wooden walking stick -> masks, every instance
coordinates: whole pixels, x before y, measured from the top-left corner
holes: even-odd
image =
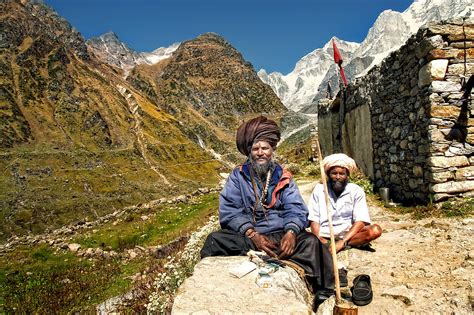
[[[343,301],[341,295],[340,284],[337,263],[337,257],[334,232],[332,221],[332,213],[328,190],[327,179],[326,175],[322,161],[323,161],[319,140],[320,139],[316,139],[318,156],[320,167],[321,177],[324,189],[325,199],[328,221],[330,232],[330,249],[333,261],[333,265],[335,281],[336,297],[336,302],[333,310],[333,314],[341,314],[354,315],[358,314],[358,310],[356,306],[350,303]]]

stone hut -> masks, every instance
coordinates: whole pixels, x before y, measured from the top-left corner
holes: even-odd
[[[445,200],[453,196],[474,196],[474,110],[471,91],[474,71],[474,19],[461,18],[457,20],[424,26],[399,49],[391,53],[380,65],[373,68],[364,76],[359,78],[334,100],[323,100],[319,105],[318,131],[323,155],[339,152],[343,152],[353,157],[363,172],[372,179],[375,189],[388,186],[392,200],[411,204]]]

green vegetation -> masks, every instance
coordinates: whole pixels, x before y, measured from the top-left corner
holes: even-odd
[[[360,186],[368,196],[374,196],[373,185],[369,178],[364,175],[364,174],[360,172],[356,172],[353,174],[351,174],[350,179],[351,182],[356,184]]]
[[[123,265],[117,260],[105,262],[94,262],[81,260],[70,254],[55,254],[45,248],[35,248],[29,257],[23,257],[27,262],[23,265],[16,264],[0,268],[0,313],[56,313],[61,311],[65,312],[83,309],[93,310],[92,306],[101,301],[109,295],[120,293],[119,288],[128,285],[126,277],[131,275],[131,271],[140,267],[135,261],[133,267]]]
[[[121,251],[128,248],[132,248],[137,245],[144,246],[149,246],[159,244],[165,244],[183,235],[187,231],[193,231],[195,227],[203,224],[207,222],[207,218],[216,211],[218,200],[217,194],[209,194],[201,197],[198,204],[187,204],[167,205],[159,206],[159,210],[151,210],[154,214],[149,212],[150,210],[143,210],[128,215],[123,222],[110,226],[104,226],[91,235],[82,236],[72,241],[80,244],[84,247],[99,247]],[[141,217],[145,215],[151,218],[145,221]]]
[[[86,311],[95,312],[95,306],[108,298],[127,292],[132,286],[132,276],[153,266],[156,271],[167,261],[146,255],[129,260],[123,258],[103,259],[87,259],[43,244],[30,248],[19,248],[0,257],[0,313],[64,313]],[[79,242],[83,248],[98,247],[108,250],[114,249],[119,252],[138,245],[142,247],[163,245],[182,236],[188,235],[207,222],[210,216],[216,214],[218,195],[214,193],[194,199],[191,204],[161,205],[153,209],[144,209],[131,213],[118,224],[110,223],[75,239],[69,242]],[[148,220],[143,220],[144,215],[148,216]]]
[[[311,131],[311,125],[297,132],[281,143],[278,147],[276,152],[280,156],[284,156],[286,161],[290,163],[298,163],[300,164],[311,160],[313,156],[311,145],[312,138]]]
[[[297,179],[308,180],[319,180],[321,176],[320,175],[320,168],[319,163],[309,162],[311,161],[304,161],[306,162],[298,163],[290,163],[286,165],[285,164],[286,169],[292,173]]]
[[[94,152],[82,151],[66,152],[55,150],[32,152],[19,152],[9,155],[4,155],[0,161],[0,200],[0,240],[4,241],[11,235],[21,235],[29,232],[42,233],[48,228],[53,229],[83,219],[91,220],[127,206],[182,193],[203,187],[203,183],[212,184],[216,182],[216,168],[220,165],[215,161],[209,161],[207,155],[200,155],[205,162],[196,167],[195,164],[178,164],[192,153],[181,153],[162,162],[168,164],[171,171],[176,170],[176,174],[167,178],[177,184],[172,186],[163,183],[163,179],[146,164],[140,154],[131,149],[125,150]],[[179,148],[170,146],[162,149],[163,155]],[[189,146],[181,149],[187,151]]]
[[[474,215],[474,198],[455,198],[447,201],[434,204],[435,203],[431,203],[425,206],[421,205],[409,207],[400,207],[388,208],[396,213],[409,214],[415,219],[420,219],[432,217],[468,217]]]

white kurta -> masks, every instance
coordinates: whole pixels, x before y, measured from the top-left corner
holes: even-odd
[[[361,187],[352,183],[348,183],[338,198],[329,186],[329,195],[332,211],[332,221],[335,235],[342,237],[351,227],[354,222],[361,221],[370,224],[370,218],[365,193]],[[309,214],[308,219],[314,222],[319,222],[320,226],[320,236],[325,237],[329,237],[330,235],[323,184],[318,183],[314,189],[308,203]]]

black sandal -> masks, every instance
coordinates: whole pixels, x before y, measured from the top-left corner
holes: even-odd
[[[348,280],[347,276],[348,272],[346,269],[342,268],[341,267],[338,271],[340,287],[347,287],[348,285]]]
[[[353,279],[353,287],[351,287],[352,296],[352,300],[355,305],[362,306],[369,304],[373,298],[373,292],[372,292],[370,276],[368,275],[362,274]]]
[[[317,312],[319,306],[325,302],[323,301],[325,301],[335,294],[334,290],[330,289],[317,289],[315,293],[313,303],[313,312]]]

